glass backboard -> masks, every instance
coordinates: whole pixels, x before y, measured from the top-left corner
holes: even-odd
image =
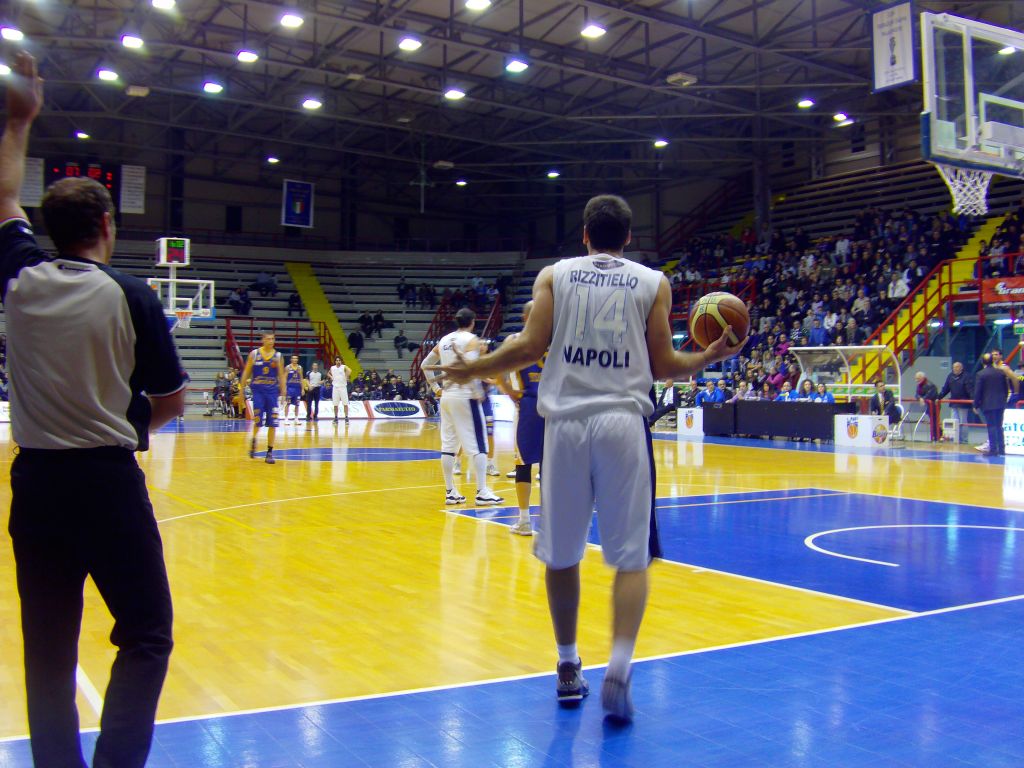
[[[951,15],[921,13],[924,102],[922,121],[922,152],[925,159],[936,163],[990,171],[1011,177],[1024,178],[1024,33]]]

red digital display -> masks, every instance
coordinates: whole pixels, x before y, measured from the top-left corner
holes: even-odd
[[[70,178],[85,177],[90,178],[104,185],[113,195],[119,188],[119,166],[107,166],[102,163],[96,162],[72,160],[53,161],[47,168],[47,185],[62,178]]]

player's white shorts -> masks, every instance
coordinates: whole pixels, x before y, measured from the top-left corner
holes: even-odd
[[[336,410],[339,402],[343,403],[347,408],[349,402],[348,385],[347,384],[339,386],[332,386],[332,400]]]
[[[446,394],[441,397],[439,410],[440,414],[441,448],[442,453],[456,454],[460,444],[467,455],[472,456],[478,453],[486,453],[488,448],[483,411],[479,401],[468,398],[461,398]]]
[[[652,556],[660,554],[653,519],[654,465],[646,419],[636,410],[614,409],[577,418],[548,418],[545,422],[540,524],[534,550],[536,556],[553,569],[569,568],[583,559],[594,509],[598,516],[598,532],[605,560],[616,569],[636,572],[647,567]]]

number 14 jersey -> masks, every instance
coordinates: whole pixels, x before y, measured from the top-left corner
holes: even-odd
[[[659,289],[662,273],[625,259],[603,254],[561,260],[553,266],[553,318],[552,339],[539,391],[538,412],[546,418],[577,416],[625,407],[647,416],[654,410],[650,395],[653,383],[646,338],[646,323]]]

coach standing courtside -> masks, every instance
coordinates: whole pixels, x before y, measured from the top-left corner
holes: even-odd
[[[992,355],[986,353],[982,358],[983,368],[976,376],[974,388],[974,405],[983,415],[989,435],[987,456],[1005,455],[1003,419],[1010,389],[1010,385],[1004,372],[995,366]]]
[[[183,412],[185,381],[160,303],[144,283],[108,268],[116,236],[113,205],[107,189],[89,178],[62,179],[49,188],[42,201],[42,217],[59,256],[51,257],[38,248],[19,200],[29,131],[42,103],[42,86],[33,57],[20,53],[7,87],[7,121],[0,145],[0,281],[6,313],[13,438],[19,449],[11,469],[12,501],[9,528],[13,543],[21,608],[29,725],[36,768],[86,766],[79,739],[76,694],[77,647],[86,575],[91,576],[116,622],[110,638],[118,649],[105,697],[93,768],[128,768],[145,765],[152,738],[154,718],[172,647],[172,608],[161,543],[142,474],[132,452],[148,448],[148,432]]]

